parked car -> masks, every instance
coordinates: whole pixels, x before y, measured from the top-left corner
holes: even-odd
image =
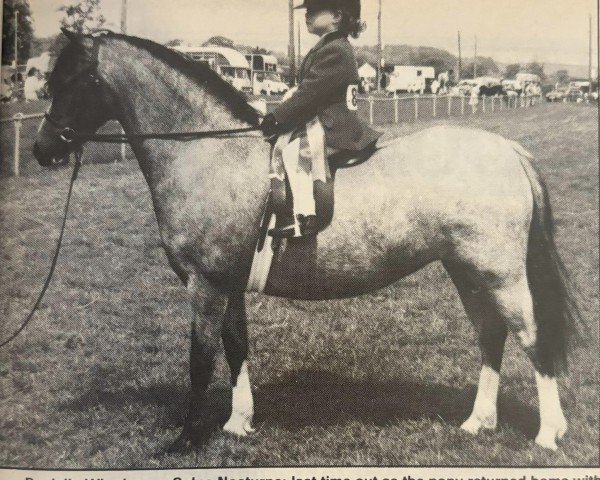
[[[555,89],[550,92],[546,94],[546,100],[549,102],[561,102],[566,96],[567,92],[567,88],[563,87],[560,88],[556,89]]]
[[[290,88],[282,81],[279,73],[273,72],[258,72],[254,74],[253,94],[278,95],[284,95]]]
[[[580,103],[584,101],[584,94],[580,88],[569,88],[566,93],[565,97],[567,101]]]

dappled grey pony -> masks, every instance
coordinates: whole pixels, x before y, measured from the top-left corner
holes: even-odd
[[[508,330],[514,333],[535,367],[541,422],[536,443],[553,450],[567,429],[558,394],[556,376],[565,368],[568,330],[575,319],[552,234],[552,218],[546,188],[529,161],[529,154],[518,144],[485,131],[437,126],[389,143],[377,151],[369,161],[351,169],[337,171],[335,181],[336,209],[332,224],[315,239],[311,284],[295,279],[293,267],[271,272],[265,294],[314,301],[356,296],[385,287],[435,261],[441,261],[458,289],[462,302],[479,335],[483,364],[473,412],[461,427],[471,433],[496,426],[500,366]],[[269,183],[269,147],[257,133],[185,142],[135,139],[130,142],[149,187],[163,243],[172,267],[187,287],[193,308],[190,368],[192,399],[182,438],[198,439],[205,428],[206,393],[214,368],[214,360],[222,338],[233,382],[232,412],[224,430],[242,436],[252,431],[253,404],[247,362],[247,330],[244,297]],[[220,130],[256,126],[260,117],[241,94],[208,68],[150,41],[106,32],[92,37],[65,33],[71,40],[60,56],[50,80],[53,102],[45,120],[41,123],[34,151],[42,166],[78,147],[60,137],[66,126],[79,133],[93,133],[108,120],[117,119],[127,133]],[[287,252],[299,252],[306,240],[288,242]]]

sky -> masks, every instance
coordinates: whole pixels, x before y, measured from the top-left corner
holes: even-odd
[[[457,55],[457,30],[461,31],[463,56],[473,56],[476,35],[479,55],[490,56],[503,63],[538,61],[544,63],[588,65],[588,15],[593,14],[593,65],[597,65],[597,0],[382,0],[383,10],[383,44],[404,44],[439,47]],[[202,42],[214,35],[223,35],[240,43],[286,52],[288,43],[288,1],[284,0],[128,0],[128,33],[161,42],[177,38],[193,43]],[[59,6],[74,0],[30,0],[36,36],[48,36],[58,32]],[[377,41],[377,18],[378,0],[362,0],[363,17],[368,27],[359,40],[354,41],[359,45],[375,45]],[[102,9],[109,22],[108,28],[119,30],[121,0],[102,0]],[[302,51],[306,51],[316,42],[316,37],[309,35],[303,22],[303,15],[298,10],[297,22],[301,22]]]

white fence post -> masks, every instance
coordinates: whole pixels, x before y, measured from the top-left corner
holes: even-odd
[[[495,111],[495,96],[492,96],[491,99],[491,110],[493,114]]]
[[[419,95],[417,94],[416,93],[414,97],[415,101],[415,121],[418,120],[419,110]]]
[[[371,96],[370,95],[368,99],[369,103],[369,114],[370,124],[373,125],[374,123],[374,98]]]
[[[437,95],[434,94],[433,99],[432,113],[434,118],[437,116]]]
[[[125,162],[126,158],[126,143],[121,143],[120,147],[121,153],[121,162]],[[124,134],[126,134],[125,133],[122,127],[121,129],[121,133]],[[115,160],[115,163],[118,163],[118,160]]]
[[[396,92],[395,91],[393,95],[394,105],[394,119],[396,124],[399,123],[399,102],[398,97]]]
[[[21,113],[16,113],[13,118],[14,124],[14,132],[15,136],[14,147],[14,153],[13,158],[14,164],[13,173],[17,178],[20,174],[20,147],[21,133],[22,121],[25,116]]]
[[[461,115],[463,115],[464,117],[465,111],[465,97],[461,95]]]
[[[486,100],[487,96],[486,95],[482,95],[482,112],[485,113],[486,113]]]
[[[449,117],[451,116],[452,106],[452,96],[448,95],[447,98],[448,99],[447,106],[447,113]]]

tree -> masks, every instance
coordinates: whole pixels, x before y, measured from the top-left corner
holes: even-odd
[[[18,47],[17,51],[19,64],[25,63],[28,59],[30,55],[31,44],[33,37],[33,31],[30,8],[28,0],[16,0],[12,2],[4,2],[3,9],[2,53],[1,64],[6,65],[11,64],[14,60],[15,12],[18,12],[18,20],[17,41]]]
[[[180,46],[184,43],[183,40],[179,39],[174,39],[167,41],[164,45],[167,47],[175,47]]]
[[[477,57],[477,77],[488,76],[495,76],[499,74],[499,69],[497,65],[493,59],[489,57]],[[465,79],[469,79],[473,78],[474,68],[473,60],[472,62],[463,65],[461,73],[461,78]]]
[[[515,79],[517,74],[520,72],[521,68],[520,64],[510,64],[506,66],[505,71],[505,78],[510,79]]]
[[[210,38],[205,42],[204,42],[203,46],[213,45],[231,48],[234,48],[234,41],[226,37],[220,36],[214,36]]]
[[[555,75],[556,77],[557,82],[561,84],[565,84],[569,83],[570,79],[569,73],[568,70],[558,70]]]
[[[105,17],[101,14],[100,0],[82,0],[72,4],[60,6],[59,11],[64,12],[64,17],[60,20],[61,26],[75,32],[83,34],[89,34],[103,27],[106,22]]]
[[[532,62],[527,64],[525,69],[529,73],[534,74],[539,76],[541,80],[545,80],[546,76],[544,72],[544,65],[537,62]]]

